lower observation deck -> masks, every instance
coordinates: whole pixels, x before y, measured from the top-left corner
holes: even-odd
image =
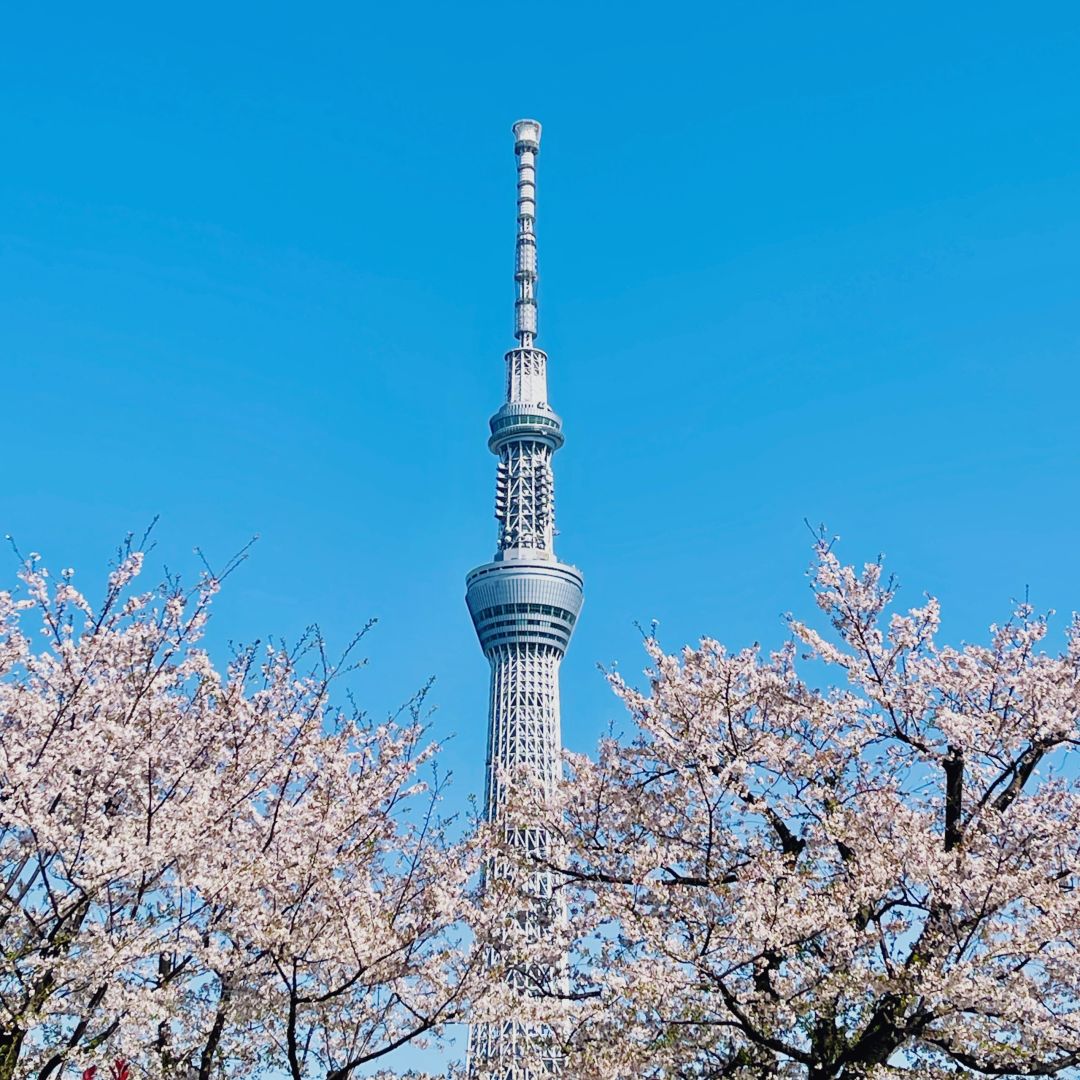
[[[545,645],[564,655],[583,603],[583,578],[576,568],[559,562],[523,559],[510,559],[488,563],[473,570],[467,577],[466,599],[482,649],[488,655],[503,646],[521,643]]]

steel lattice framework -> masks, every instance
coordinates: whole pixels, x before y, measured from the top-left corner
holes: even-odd
[[[554,550],[553,454],[563,443],[562,424],[547,402],[547,355],[534,344],[537,331],[535,210],[536,202],[535,169],[542,127],[534,120],[522,120],[513,125],[518,178],[517,214],[515,335],[518,344],[506,354],[506,401],[490,420],[489,448],[498,456],[495,515],[499,523],[497,551],[493,560],[468,574],[466,600],[483,650],[491,666],[485,814],[490,821],[501,821],[506,774],[523,768],[549,792],[561,777],[559,669],[583,603],[582,577],[576,569],[557,560]],[[467,1066],[470,1080],[533,1080],[558,1074],[562,1068],[543,1031],[510,1017],[496,1023],[477,1023],[470,1028]],[[549,872],[536,871],[525,886],[516,920],[530,936],[543,935],[552,922],[566,917]],[[536,986],[561,983],[562,971],[540,968],[514,973],[511,984],[524,995]],[[528,851],[543,852],[549,841],[543,830],[506,824],[511,840]],[[487,868],[488,878],[502,870],[494,860]]]

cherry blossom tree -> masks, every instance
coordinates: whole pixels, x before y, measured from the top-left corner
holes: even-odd
[[[842,565],[823,541],[812,576],[817,603],[830,625],[819,631],[792,618],[793,644],[769,656],[754,648],[732,653],[712,639],[672,657],[650,638],[647,692],[610,679],[638,727],[632,741],[604,740],[596,760],[569,754],[571,777],[554,806],[523,797],[520,812],[558,836],[551,860],[562,875],[572,915],[565,947],[575,955],[575,990],[549,1012],[569,1043],[569,1076],[610,1080],[617,1077],[860,1078],[1080,1075],[1080,787],[1071,753],[1080,737],[1080,622],[1073,620],[1059,656],[1043,652],[1048,623],[1024,604],[982,644],[951,647],[938,642],[939,606],[933,598],[909,611],[893,611],[895,587],[876,562],[859,571]]]
[[[418,704],[382,725],[337,712],[329,704],[330,685],[348,662],[331,663],[314,633],[298,648],[243,649],[221,673],[199,643],[219,581],[209,574],[190,592],[172,580],[154,591],[135,591],[143,556],[126,549],[97,607],[76,589],[71,570],[54,581],[34,556],[23,566],[21,590],[0,594],[0,1078],[56,1078],[120,1058],[134,1076],[195,1078],[265,1075],[344,1080],[391,1050],[459,1018],[481,984],[482,934],[463,935],[462,922],[471,913],[477,853],[471,842],[451,843],[438,813],[440,789]]]

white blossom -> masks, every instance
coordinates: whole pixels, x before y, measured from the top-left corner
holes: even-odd
[[[822,632],[792,620],[794,643],[768,657],[755,648],[731,652],[712,639],[672,657],[650,638],[647,692],[610,677],[637,725],[632,741],[603,740],[596,759],[568,754],[570,778],[553,803],[521,784],[517,812],[558,836],[549,860],[561,874],[571,918],[566,937],[545,947],[571,953],[574,989],[547,1013],[568,1044],[568,1076],[586,1080],[644,1077],[789,1077],[811,1080],[917,1077],[1071,1075],[1080,1067],[1080,783],[1067,755],[1080,737],[1080,624],[1073,622],[1059,657],[1041,651],[1048,625],[1024,605],[983,644],[955,648],[938,643],[939,609],[932,599],[902,614],[890,614],[894,591],[875,562],[857,572],[821,545],[812,584],[829,626]]]
[[[25,598],[0,592],[0,1078],[58,1077],[123,1056],[136,1076],[199,1078],[271,1075],[342,1080],[407,1039],[434,1033],[461,1016],[478,984],[480,937],[463,934],[478,857],[473,844],[450,843],[436,812],[440,786],[426,783],[434,753],[417,714],[375,726],[335,713],[327,702],[334,671],[316,637],[294,652],[246,650],[221,673],[198,644],[218,582],[208,578],[191,593],[174,586],[134,595],[143,557],[128,551],[107,581],[105,602],[95,610],[70,583],[70,571],[54,586],[34,559],[23,568]]]

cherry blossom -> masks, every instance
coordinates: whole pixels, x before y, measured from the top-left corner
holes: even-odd
[[[939,606],[933,598],[907,611],[894,611],[895,588],[875,562],[859,571],[841,564],[828,544],[820,543],[811,579],[826,625],[819,630],[792,618],[792,643],[771,655],[753,647],[733,652],[711,639],[670,656],[650,637],[648,687],[640,692],[615,674],[610,681],[636,723],[632,739],[605,738],[595,758],[568,754],[570,776],[553,803],[519,783],[519,813],[549,829],[571,919],[565,940],[547,945],[572,955],[573,988],[549,1005],[549,1016],[568,1044],[567,1076],[608,1080],[625,1077],[858,1078],[1073,1075],[1080,1062],[1080,786],[1070,753],[1080,736],[1080,621],[1068,626],[1060,655],[1045,652],[1047,621],[1023,604],[981,644],[952,647],[939,642]]]
[[[317,634],[297,648],[242,649],[221,672],[199,644],[219,582],[209,575],[187,592],[176,581],[146,592],[135,591],[143,556],[126,549],[96,606],[76,588],[71,570],[53,580],[34,556],[25,562],[21,588],[0,598],[0,1078],[77,1076],[96,1062],[124,1059],[133,1077],[230,1077],[265,1075],[342,1080],[406,1041],[436,1034],[460,1017],[481,985],[482,935],[461,929],[471,912],[478,857],[474,842],[450,842],[440,812],[441,788],[418,705],[381,725],[333,710],[328,694],[343,664],[330,661]]]

